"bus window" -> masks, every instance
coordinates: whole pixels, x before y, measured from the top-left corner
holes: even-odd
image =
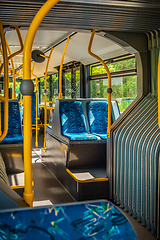
[[[58,74],[53,74],[52,77],[52,102],[53,102],[57,101],[55,100],[58,99]]]
[[[64,77],[65,75],[65,84],[63,84],[62,88],[66,89],[63,91],[65,92],[64,97],[66,99],[76,98],[80,98],[80,70],[74,70],[76,71],[65,72]]]
[[[119,107],[121,113],[127,108],[136,97],[137,95],[137,84],[136,67],[135,69],[136,64],[135,59],[133,56],[128,56],[130,57],[125,57],[125,59],[112,60],[113,62],[107,64],[108,67],[111,73],[112,83],[112,100],[117,100]],[[107,98],[108,79],[107,79],[104,67],[100,64],[96,64],[91,66],[90,71],[91,69],[90,84],[90,97],[93,98]]]
[[[41,92],[40,97],[40,103],[41,105],[45,105],[45,97],[44,90],[45,86],[44,85],[45,81],[45,77],[41,77],[40,80],[40,94]],[[50,91],[47,91],[47,103],[49,100]],[[49,89],[49,78],[47,78],[47,89]]]

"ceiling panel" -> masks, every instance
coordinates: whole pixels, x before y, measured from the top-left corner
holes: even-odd
[[[40,27],[48,29],[56,29],[54,28],[63,29],[90,29],[97,28],[102,30],[125,31],[130,31],[147,32],[156,29],[160,28],[160,2],[155,0],[151,1],[144,0],[138,1],[139,0],[130,1],[100,0],[102,1],[88,0],[72,0],[68,1],[64,0],[59,2],[55,7],[51,9],[42,22]],[[45,1],[45,0],[34,1],[30,0],[13,0],[0,0],[0,16],[4,25],[20,25],[24,27],[28,27],[36,13]]]

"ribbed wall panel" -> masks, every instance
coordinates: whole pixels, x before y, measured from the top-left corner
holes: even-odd
[[[158,106],[157,97],[153,96],[150,94],[144,98],[122,123],[113,131],[113,195],[114,201],[127,211],[135,218],[154,233],[156,232],[156,204],[158,177],[158,155],[160,148],[160,131],[158,127]]]

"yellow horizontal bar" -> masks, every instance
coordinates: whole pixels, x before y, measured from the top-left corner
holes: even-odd
[[[42,54],[40,54],[40,56],[45,58],[48,59],[49,59],[49,57]]]
[[[50,110],[51,109],[55,109],[55,107],[48,107],[46,108]]]
[[[41,148],[41,150],[44,150],[42,151],[46,152],[46,148]]]
[[[110,180],[107,178],[101,178],[87,179],[79,179],[76,177],[74,175],[69,169],[66,169],[66,170],[71,176],[74,180],[80,183],[93,182],[97,182],[106,181]]]
[[[23,184],[21,185],[13,185],[12,184],[11,189],[17,189],[24,188],[25,185]],[[34,182],[32,180],[32,186],[34,186]]]

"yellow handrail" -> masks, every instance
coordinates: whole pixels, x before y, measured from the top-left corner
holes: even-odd
[[[8,59],[6,45],[4,32],[1,20],[0,18],[0,33],[2,46],[3,50],[4,68],[4,97],[2,96],[0,96],[0,100],[4,102],[4,126],[2,135],[0,137],[0,142],[2,141],[7,134],[8,130],[8,88],[9,84],[8,73]],[[1,75],[1,70],[0,73]]]
[[[13,58],[11,58],[12,71],[13,77],[13,87],[12,98],[15,99],[16,98],[15,95],[15,71]],[[6,34],[5,36],[6,46],[7,46],[9,54],[11,55],[12,54],[7,40],[6,38]]]
[[[159,49],[159,53],[158,66],[158,125],[160,129],[160,51]]]
[[[107,73],[108,79],[108,91],[107,89],[108,95],[108,129],[107,127],[108,133],[108,138],[110,138],[111,126],[111,90],[112,92],[111,87],[111,75],[107,66],[103,60],[98,56],[95,54],[91,52],[91,48],[94,36],[96,31],[99,31],[95,29],[93,30],[92,31],[92,32],[89,43],[88,48],[88,53],[93,57],[97,59],[104,67]]]
[[[0,45],[0,51],[3,58],[3,52]]]
[[[59,99],[62,99],[62,72],[64,57],[66,52],[70,39],[71,38],[67,37],[67,41],[62,55],[60,68],[59,73]]]
[[[45,100],[44,115],[44,142],[43,147],[45,150],[46,146],[46,132],[47,118],[47,74],[48,70],[49,62],[50,61],[53,50],[53,48],[51,48],[50,54],[49,54],[46,66],[45,75],[45,91],[44,89],[45,93]]]
[[[31,73],[36,79],[36,136],[35,147],[38,147],[38,107],[37,94],[38,88],[37,83],[38,85],[38,80],[37,76],[33,73],[36,62],[34,62],[32,68]]]
[[[20,31],[18,26],[13,26],[16,30],[19,40],[21,48],[19,48],[21,49],[12,54],[8,57],[8,61],[14,57],[19,54],[23,51],[23,42]],[[13,80],[13,93],[17,92],[15,90],[16,86],[15,83],[16,85],[15,81],[15,77]],[[4,71],[3,70],[4,65],[2,64],[0,68],[0,72]],[[14,93],[14,100],[16,98]]]
[[[25,95],[24,98],[24,159],[25,181],[25,185],[24,192],[23,196],[26,202],[31,206],[33,205],[34,194],[32,190],[32,136],[31,109],[31,96]],[[47,13],[54,5],[60,1],[61,0],[47,0],[47,1],[40,9],[34,18],[28,30],[24,46],[23,65],[24,66],[23,73],[23,79],[26,80],[30,80],[31,78],[31,53],[33,41],[37,30],[40,24]]]

